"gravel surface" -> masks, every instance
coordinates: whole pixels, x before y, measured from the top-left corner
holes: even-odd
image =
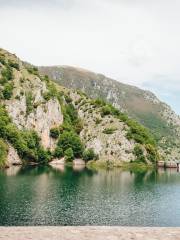
[[[116,240],[137,240],[135,239],[142,240],[180,240],[180,228],[152,228],[130,227],[88,227],[83,227],[0,227],[0,239],[7,240],[58,240]]]

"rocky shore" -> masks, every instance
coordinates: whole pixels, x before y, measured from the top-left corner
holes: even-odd
[[[180,240],[180,228],[156,228],[130,227],[90,227],[84,226],[86,227],[0,227],[0,239],[3,240],[45,240],[55,240],[59,239],[64,240],[95,240],[93,239],[100,240]]]

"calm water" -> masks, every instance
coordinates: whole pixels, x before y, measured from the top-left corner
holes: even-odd
[[[119,169],[93,171],[85,169],[84,170],[67,168],[55,169],[51,167],[39,167],[35,168],[15,168],[6,170],[0,172],[0,225],[120,225],[143,226],[180,226],[180,174],[176,170],[153,172],[140,173],[136,174],[127,171],[123,172]]]

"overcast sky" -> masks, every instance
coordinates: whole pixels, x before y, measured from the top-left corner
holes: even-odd
[[[0,0],[0,47],[4,48],[14,53],[23,59],[37,65],[71,65],[81,67],[104,74],[123,82],[133,84],[145,89],[149,89],[156,93],[160,99],[170,104],[176,112],[180,114],[180,46],[180,0]]]

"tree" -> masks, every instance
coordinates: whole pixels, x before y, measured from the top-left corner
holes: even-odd
[[[65,160],[68,161],[72,161],[74,158],[74,154],[72,148],[68,148],[64,153],[65,157]]]
[[[11,83],[6,83],[4,87],[3,92],[4,99],[9,100],[11,98],[13,91],[13,84]]]
[[[60,134],[59,128],[53,128],[51,129],[50,130],[50,135],[52,138],[57,139],[59,136],[59,132]]]
[[[80,138],[77,134],[72,131],[68,132],[70,131],[64,131],[61,135],[58,142],[58,146],[62,148],[64,152],[65,152],[67,149],[72,148],[73,152],[75,157],[82,157],[82,155],[84,148],[82,143],[81,142]]]
[[[94,150],[92,148],[85,150],[83,153],[83,158],[86,162],[92,160],[96,160],[98,158],[97,154],[95,154]]]

